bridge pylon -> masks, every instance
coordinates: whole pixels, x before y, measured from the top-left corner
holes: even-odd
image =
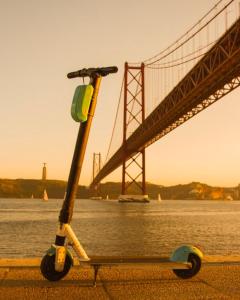
[[[137,66],[130,66],[126,61],[125,65],[124,80],[124,103],[123,126],[123,153],[122,182],[122,195],[130,194],[130,186],[136,195],[137,194],[146,195],[145,170],[145,149],[142,150],[132,155],[129,160],[127,153],[128,153],[127,137],[134,131],[136,127],[142,124],[145,118],[145,94],[144,87],[145,83],[144,74],[144,64]]]
[[[92,176],[93,181],[94,179],[100,170],[101,168],[101,153],[93,153],[93,163]],[[94,192],[94,196],[100,196],[100,182],[94,186],[93,187]]]

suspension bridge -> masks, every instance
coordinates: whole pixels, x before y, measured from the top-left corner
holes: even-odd
[[[141,62],[125,63],[125,68],[113,130],[105,164],[94,177],[91,186],[96,186],[109,174],[122,165],[122,194],[126,194],[131,185],[136,185],[143,196],[146,192],[145,179],[145,148],[149,146],[235,89],[240,85],[240,2],[236,0],[227,1],[221,0],[185,33],[168,47],[156,55]]]

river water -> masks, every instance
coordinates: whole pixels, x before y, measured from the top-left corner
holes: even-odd
[[[141,256],[156,255],[170,255],[175,248],[183,244],[193,244],[199,246],[206,255],[238,255],[240,248],[240,201],[197,201],[167,200],[159,202],[152,200],[149,204],[129,203],[122,204],[112,200],[76,200],[72,223],[72,227],[90,257],[94,255],[137,255]],[[63,200],[50,199],[47,203],[37,199],[0,199],[0,258],[41,257],[48,248],[54,242],[59,212]]]

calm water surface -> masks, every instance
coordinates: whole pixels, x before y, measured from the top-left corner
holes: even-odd
[[[209,255],[217,254],[222,255],[230,255],[239,254],[240,246],[240,201],[190,201],[174,200],[158,202],[152,200],[150,204],[129,203],[121,204],[116,201],[108,200],[76,200],[72,224],[74,230],[89,255],[169,255],[177,247],[182,244],[189,243],[197,245],[203,250],[204,254]],[[0,199],[0,257],[40,257],[54,241],[59,211],[63,200],[50,199],[47,203],[36,199]]]

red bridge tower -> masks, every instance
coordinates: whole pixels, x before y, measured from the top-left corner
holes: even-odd
[[[124,150],[122,174],[122,195],[129,194],[130,187],[133,189],[131,193],[144,195],[146,194],[145,173],[145,149],[131,156],[130,159],[127,159],[127,153],[128,149],[127,140],[128,136],[136,129],[136,125],[139,126],[144,121],[145,117],[145,103],[144,80],[144,66],[143,62],[140,66],[131,66],[127,63],[125,63],[124,82],[124,104],[123,127],[123,146]]]

